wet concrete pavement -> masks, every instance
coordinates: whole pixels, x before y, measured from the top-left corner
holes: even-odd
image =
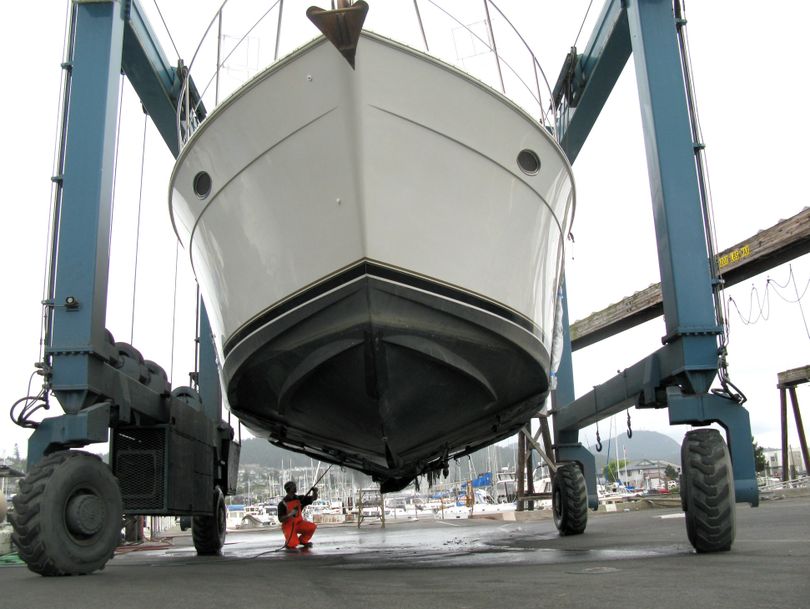
[[[118,555],[103,572],[84,577],[42,578],[21,567],[0,567],[0,607],[31,608],[229,607],[330,608],[442,608],[543,607],[574,608],[628,606],[666,608],[757,607],[810,608],[810,497],[765,501],[758,509],[737,505],[737,538],[731,552],[697,556],[687,541],[682,513],[670,508],[610,514],[591,514],[585,535],[559,538],[551,521],[504,522],[491,520],[390,522],[384,530],[377,524],[353,526],[320,526],[313,549],[294,553],[276,551],[284,542],[279,530],[229,533],[223,557],[196,557],[188,536],[175,538],[173,547]]]

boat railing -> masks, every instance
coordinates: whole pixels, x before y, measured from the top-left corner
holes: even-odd
[[[480,78],[507,96],[514,99],[536,117],[540,123],[553,130],[556,123],[555,117],[556,113],[551,86],[539,61],[530,46],[512,22],[493,0],[483,0],[484,22],[465,23],[434,0],[424,0],[442,14],[456,26],[471,36],[486,49],[485,55],[490,55],[497,71],[498,78],[496,83],[492,78]],[[533,84],[527,82],[525,64],[521,67],[518,63],[529,61]],[[476,31],[475,23],[479,24],[484,28],[488,38],[484,38]],[[424,38],[425,50],[429,52],[428,41]],[[418,7],[417,1],[414,0],[414,6]]]
[[[535,54],[525,39],[494,0],[471,1],[465,0],[387,0],[383,3],[378,0],[379,6],[370,10],[364,28],[431,55],[468,73],[510,99],[553,133],[556,113],[550,84]],[[177,105],[176,122],[178,140],[182,148],[200,124],[197,118],[200,103],[211,108],[275,61],[317,36],[317,31],[306,19],[305,12],[312,0],[280,0],[258,7],[251,0],[224,0],[209,22],[188,65],[181,67],[182,86]],[[200,93],[193,96],[187,74],[193,74]]]

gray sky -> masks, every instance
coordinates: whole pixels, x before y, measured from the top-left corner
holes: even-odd
[[[700,113],[709,159],[719,247],[723,249],[802,210],[809,198],[801,184],[809,157],[804,147],[810,136],[810,120],[806,117],[810,87],[799,66],[810,8],[804,0],[701,2],[687,2],[691,48]],[[6,221],[0,224],[0,272],[6,296],[0,302],[0,313],[7,321],[1,359],[0,405],[5,409],[24,394],[39,351],[39,324],[54,141],[66,3],[52,0],[34,11],[25,3],[8,3],[0,27],[0,50],[7,59],[0,114],[3,118],[0,171],[6,190]],[[577,186],[576,241],[567,254],[570,318],[581,318],[659,280],[649,192],[632,58],[574,167]],[[185,384],[192,360],[194,286],[181,251],[174,356],[171,349],[175,246],[168,215],[167,192],[172,160],[150,123],[147,129],[135,322],[131,325],[135,240],[144,118],[136,98],[126,84],[124,92],[107,324],[118,340],[133,341],[145,356],[174,371],[174,384]],[[754,435],[761,445],[777,447],[779,443],[777,372],[807,364],[810,341],[799,304],[781,299],[797,300],[793,285],[777,290],[771,284],[766,319],[747,326],[732,308],[730,358],[732,379],[748,395]],[[537,1],[499,0],[498,4],[532,44],[551,81],[575,38],[588,0]],[[578,396],[658,348],[663,332],[663,320],[655,320],[575,354],[575,376]],[[200,1],[191,15],[186,3],[163,0],[159,3],[179,50],[187,62],[219,1]],[[784,286],[790,277],[787,264],[726,291],[748,318],[753,285],[763,299],[768,276]],[[665,411],[632,412],[634,429],[654,429],[678,437],[683,430],[668,427]],[[0,419],[0,456],[11,453],[14,442],[24,451],[28,433],[14,426],[5,414]],[[806,256],[791,263],[800,295],[810,279],[810,259]],[[151,0],[141,0],[170,57],[174,55]],[[596,0],[578,43],[583,48],[602,3]],[[607,439],[610,421],[600,423],[601,436]],[[586,429],[582,439],[593,442],[595,429]],[[799,387],[799,401],[810,399],[806,387]],[[371,0],[371,11],[380,10],[386,2]],[[615,417],[620,433],[625,425],[623,413]]]

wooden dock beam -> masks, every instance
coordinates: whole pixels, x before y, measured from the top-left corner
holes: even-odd
[[[718,264],[721,275],[727,287],[738,283],[776,266],[810,252],[810,208],[806,208],[794,216],[758,233],[718,254]],[[663,314],[663,308],[660,284],[653,284],[625,299],[572,324],[570,328],[572,350],[578,350]]]

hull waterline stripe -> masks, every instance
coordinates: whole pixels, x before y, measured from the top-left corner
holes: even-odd
[[[488,312],[516,325],[538,337],[542,337],[542,330],[530,320],[504,306],[476,295],[437,281],[407,273],[394,268],[366,261],[337,274],[299,293],[280,304],[268,309],[237,330],[224,344],[225,357],[241,342],[251,334],[288,312],[329,292],[364,276],[375,277],[411,287],[462,303]]]

